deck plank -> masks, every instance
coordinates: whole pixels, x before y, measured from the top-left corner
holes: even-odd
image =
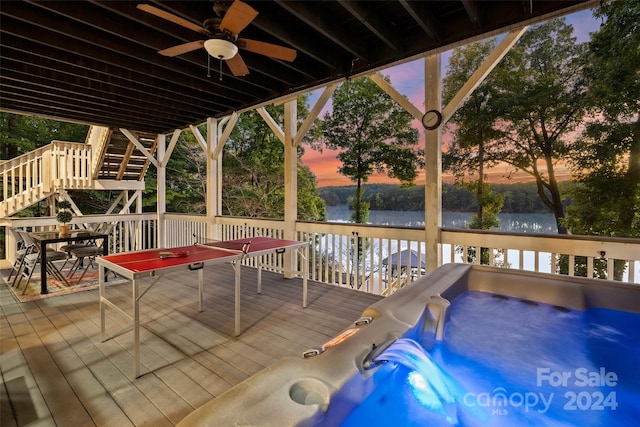
[[[241,336],[234,337],[234,304],[233,270],[229,265],[205,268],[204,311],[198,312],[196,275],[178,271],[167,274],[140,300],[142,377],[133,380],[133,333],[128,327],[131,322],[113,310],[107,310],[107,341],[101,341],[98,290],[92,290],[25,303],[18,303],[4,282],[0,283],[0,371],[2,382],[0,393],[1,425],[6,426],[30,425],[87,426],[173,426],[193,410],[283,357],[300,357],[302,351],[323,343],[351,324],[366,307],[379,300],[378,296],[309,281],[309,308],[302,308],[302,288],[300,279],[285,279],[279,274],[263,271],[262,294],[256,292],[257,270],[244,266],[242,271]],[[130,283],[107,285],[108,296],[131,311]]]

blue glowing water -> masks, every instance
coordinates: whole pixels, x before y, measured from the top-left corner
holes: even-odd
[[[341,425],[345,427],[366,426],[494,426],[498,427],[537,426],[638,426],[640,418],[640,315],[606,309],[572,310],[477,292],[468,292],[452,301],[443,341],[431,346],[432,338],[413,333],[390,346],[377,360],[388,360],[374,375],[376,386],[363,403],[356,407]],[[428,352],[417,342],[430,347]]]

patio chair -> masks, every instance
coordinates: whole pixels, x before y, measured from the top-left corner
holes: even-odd
[[[28,232],[18,230],[18,232],[22,238],[28,253],[24,254],[21,270],[17,276],[18,282],[14,285],[18,290],[23,277],[27,277],[25,288],[23,290],[23,294],[25,293],[36,266],[41,263],[41,255],[40,250],[35,242],[31,237]],[[51,249],[47,249],[47,260],[46,271],[57,279],[63,281],[68,287],[69,285],[66,279],[61,273],[54,263],[56,261],[66,260],[67,256],[64,252],[58,251]]]
[[[63,270],[72,257],[72,251],[76,249],[94,246],[95,248],[96,244],[95,239],[82,240],[83,235],[90,233],[81,231],[76,234],[79,239],[74,243],[64,245],[60,247],[60,251],[67,253],[67,259],[60,269]]]
[[[70,277],[83,267],[82,273],[76,282],[79,283],[87,272],[90,266],[95,268],[94,262],[97,256],[100,256],[104,250],[104,246],[108,244],[108,238],[103,240],[99,246],[95,244],[91,245],[82,246],[71,249],[71,255],[75,257],[76,259],[69,271],[67,277]],[[107,235],[110,233],[114,225],[110,224],[104,228],[101,232]],[[85,261],[88,261],[85,266]]]
[[[8,227],[8,229],[13,236],[16,241],[16,258],[13,264],[9,275],[7,279],[7,283],[11,282],[11,279],[14,273],[16,274],[16,278],[19,273],[23,263],[24,257],[27,253],[27,249],[25,245],[24,241],[21,235],[19,234],[17,229],[13,227]],[[14,280],[15,283],[15,277]]]

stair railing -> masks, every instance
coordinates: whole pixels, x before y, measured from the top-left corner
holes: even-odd
[[[90,168],[92,158],[91,147],[85,144],[57,141],[10,160],[0,163],[0,180],[2,187],[0,206],[0,217],[8,217],[62,189],[75,189],[90,188],[91,183]]]

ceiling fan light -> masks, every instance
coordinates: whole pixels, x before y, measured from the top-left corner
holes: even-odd
[[[209,39],[204,42],[204,47],[207,52],[214,58],[227,60],[233,58],[237,54],[238,50],[237,46],[231,42],[226,40],[220,39]]]

